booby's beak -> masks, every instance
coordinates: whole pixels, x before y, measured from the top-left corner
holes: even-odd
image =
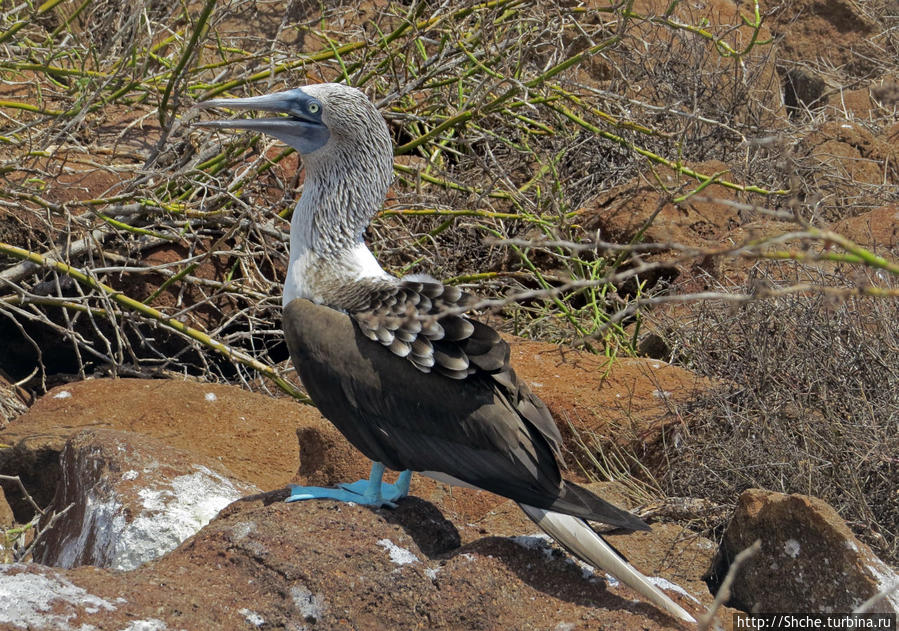
[[[322,119],[323,105],[319,100],[298,88],[293,90],[255,97],[241,98],[223,98],[204,101],[197,104],[197,108],[224,108],[261,111],[285,114],[288,116],[242,119],[202,121],[193,123],[196,126],[229,129],[242,129],[260,132],[272,136],[293,147],[302,154],[310,153],[326,144],[330,136],[330,132]]]

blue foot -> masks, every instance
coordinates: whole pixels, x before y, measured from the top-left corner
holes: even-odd
[[[377,507],[386,507],[395,508],[396,504],[382,497],[371,497],[342,488],[335,488],[291,485],[291,494],[286,498],[285,502],[292,502],[313,499],[333,499],[339,501]],[[361,480],[362,483],[368,484],[368,480]]]
[[[362,480],[352,483],[345,483],[337,485],[341,488],[356,494],[363,495],[367,497],[379,497],[388,502],[392,502],[403,498],[408,495],[412,471],[405,471],[401,473],[395,484],[391,484],[381,481],[381,476],[383,472],[383,465],[374,462],[372,474],[368,480]],[[382,471],[381,474],[376,476],[375,466],[381,466]]]
[[[381,463],[374,462],[369,480],[360,480],[354,483],[340,484],[338,488],[291,486],[291,494],[285,501],[289,502],[323,498],[378,507],[387,506],[392,508],[396,507],[395,501],[407,496],[411,477],[411,471],[405,471],[401,473],[396,483],[392,484],[382,482],[384,467]]]

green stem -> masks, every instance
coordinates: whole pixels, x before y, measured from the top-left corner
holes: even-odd
[[[164,91],[158,110],[158,118],[161,126],[165,128],[165,111],[170,97],[175,85],[180,78],[182,72],[193,54],[200,37],[205,31],[206,24],[216,4],[217,0],[207,0],[192,32],[191,37],[183,52],[177,65],[172,73]]]

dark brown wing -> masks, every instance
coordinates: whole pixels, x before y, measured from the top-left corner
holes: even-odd
[[[516,375],[510,364],[510,347],[494,329],[459,312],[472,306],[476,301],[475,297],[455,287],[442,284],[435,280],[406,279],[384,281],[362,281],[344,286],[335,306],[347,311],[366,337],[383,345],[396,355],[406,359],[423,373],[435,372],[458,381],[488,374],[499,394],[544,437],[557,458],[561,459],[561,437],[554,421],[546,406]]]
[[[436,471],[533,507],[550,509],[629,528],[646,527],[640,520],[561,478],[559,463],[559,434],[547,409],[515,375],[508,362],[497,372],[477,370],[461,380],[424,372],[362,333],[361,327],[345,313],[298,298],[285,307],[283,325],[290,352],[305,387],[323,414],[366,456],[395,470]],[[508,359],[508,347],[494,331],[480,324],[499,338],[492,346],[502,346]]]

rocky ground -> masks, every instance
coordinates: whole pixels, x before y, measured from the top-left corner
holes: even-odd
[[[410,497],[393,510],[317,501],[286,505],[280,489],[289,482],[331,484],[365,475],[367,464],[313,408],[227,386],[191,382],[99,379],[54,388],[0,434],[0,467],[21,477],[47,511],[32,563],[0,566],[0,621],[7,628],[200,629],[215,628],[432,629],[647,629],[679,626],[612,579],[581,566],[546,539],[512,503],[486,493],[450,488],[418,476]],[[714,599],[708,576],[725,573],[727,561],[758,538],[763,550],[737,577],[732,602],[744,610],[783,611],[851,610],[898,577],[850,532],[834,510],[815,498],[753,490],[743,494],[721,546],[661,516],[684,510],[678,502],[653,509],[652,532],[606,535],[619,550],[689,611],[701,615]],[[515,349],[537,359],[521,366],[559,415],[580,410],[578,430],[600,431],[590,413],[635,404],[648,432],[654,424],[678,421],[659,401],[660,387],[686,392],[703,384],[657,360],[637,361],[614,370],[608,379],[596,380],[595,357],[528,342]],[[29,515],[23,496],[12,492],[0,508],[7,521]],[[593,489],[615,503],[627,504],[626,495],[614,484],[595,484]],[[718,623],[730,629],[732,608],[717,611]],[[873,610],[890,612],[898,603],[888,598]],[[579,384],[577,402],[567,396],[573,382]]]
[[[0,189],[0,475],[4,475],[0,492],[0,629],[191,629],[651,629],[680,626],[611,578],[576,563],[503,498],[415,478],[411,496],[391,511],[320,501],[284,504],[284,486],[292,482],[327,485],[367,476],[369,466],[313,408],[283,395],[255,371],[261,367],[296,391],[278,329],[279,280],[284,274],[283,225],[246,212],[245,204],[270,217],[288,207],[299,183],[297,156],[280,156],[277,146],[225,151],[227,164],[184,126],[162,127],[146,93],[124,102],[97,87],[76,118],[63,116],[78,81],[109,79],[56,68],[58,48],[43,66],[33,62],[38,39],[69,25],[73,42],[89,36],[112,59],[124,33],[85,28],[64,4],[35,10],[34,30],[3,22],[0,41],[12,61],[0,60],[1,142]],[[895,50],[899,3],[832,0],[762,4],[761,44],[739,60],[719,45],[744,45],[749,3],[636,1],[634,15],[672,18],[632,19],[619,44],[568,69],[560,86],[586,96],[616,95],[596,102],[621,118],[612,130],[673,160],[665,167],[580,130],[527,155],[490,153],[535,142],[540,136],[489,144],[508,129],[485,117],[446,158],[438,147],[397,157],[398,179],[387,209],[480,208],[506,213],[530,210],[537,168],[558,178],[543,186],[561,196],[556,237],[665,244],[646,253],[645,294],[747,291],[823,277],[827,298],[893,288],[899,242],[899,67]],[[742,566],[712,625],[730,629],[734,611],[849,612],[897,581],[895,523],[899,510],[895,400],[877,398],[853,381],[828,396],[767,410],[753,404],[735,413],[749,368],[736,351],[719,371],[699,361],[706,349],[683,331],[730,327],[742,314],[720,325],[688,306],[665,303],[621,329],[636,342],[626,353],[607,339],[590,339],[594,352],[510,336],[515,369],[548,404],[564,435],[568,477],[645,516],[653,531],[605,535],[629,560],[697,618],[708,610],[734,556],[760,539],[761,550]],[[402,218],[385,213],[368,236],[391,271],[425,271],[494,294],[537,287],[526,262],[556,284],[570,272],[551,249],[509,253],[482,236],[483,224]],[[218,61],[236,54],[241,77],[254,77],[259,50],[328,50],[335,32],[372,37],[396,27],[396,5],[365,1],[319,30],[320,10],[304,3],[244,2],[217,8],[188,101],[220,80]],[[604,2],[573,6],[550,49],[582,50],[619,26]],[[862,324],[881,344],[869,366],[880,391],[899,391],[891,311],[852,302],[881,325]],[[489,315],[502,331],[571,342],[581,337],[528,304]],[[385,109],[397,144],[411,140],[432,102],[411,77],[417,110],[398,98]],[[820,426],[822,434],[791,433],[783,451],[754,460],[753,440],[780,418],[790,427]],[[320,80],[357,61],[348,47],[339,62],[294,68],[288,82]],[[747,469],[787,464],[765,480],[808,474],[808,484],[757,489]],[[189,3],[192,21],[150,35],[157,58],[188,33],[202,7]],[[537,221],[486,223],[491,236],[542,238]],[[53,251],[108,285],[99,291],[50,266]],[[820,439],[846,455],[842,470],[798,448]],[[527,116],[501,115],[542,132],[564,117],[532,109]],[[206,342],[170,331],[185,324],[231,345],[220,355]],[[809,240],[808,227],[838,233],[863,250]],[[610,304],[629,304],[639,293],[628,276],[611,293]],[[808,355],[803,368],[829,386],[823,358]],[[695,194],[683,167],[718,178]],[[556,58],[537,45],[523,57],[544,69]],[[737,426],[729,453],[708,428]],[[877,599],[871,611],[899,611],[899,592]],[[95,2],[86,15],[125,15],[113,2]],[[159,316],[114,302],[117,292],[158,310]],[[774,339],[775,323],[763,324],[749,343]],[[5,246],[49,254],[40,265]],[[723,180],[764,185],[764,194],[728,186]],[[156,25],[165,8],[149,3],[145,20]],[[256,182],[238,181],[249,160],[258,169]],[[627,129],[657,124],[651,142]],[[786,369],[771,380],[806,384]],[[824,334],[852,341],[839,322]],[[560,19],[554,4],[546,9],[547,30]],[[468,188],[486,182],[506,198]],[[888,264],[853,268],[876,254]],[[454,186],[429,188],[434,172]],[[386,77],[404,74],[390,64],[377,66]],[[436,38],[419,22],[425,49]],[[191,178],[207,188],[177,189]],[[854,434],[870,424],[883,434]],[[810,335],[796,327],[783,340]],[[777,249],[752,249],[769,238]],[[657,108],[681,111],[669,120]]]

